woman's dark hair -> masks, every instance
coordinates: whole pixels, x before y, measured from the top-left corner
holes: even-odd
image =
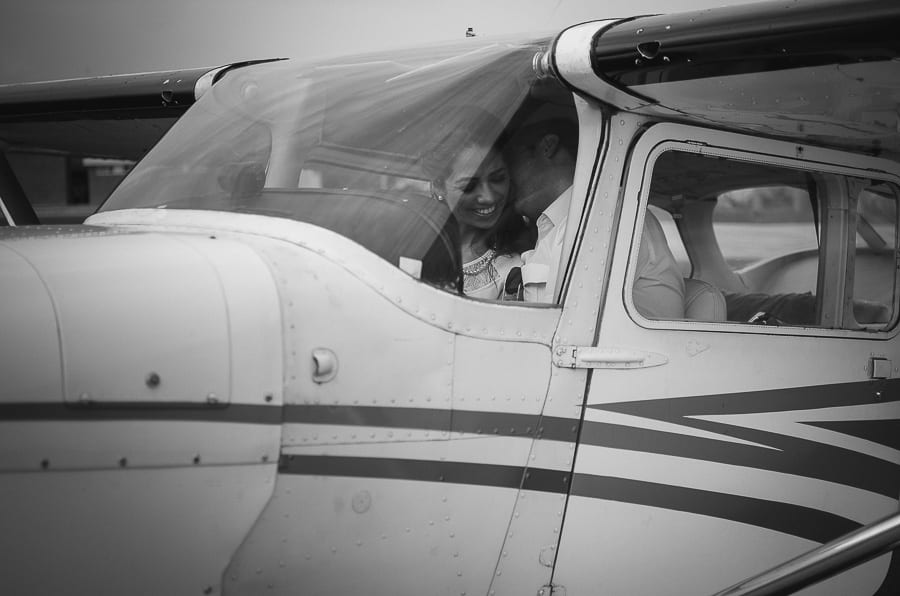
[[[434,241],[422,259],[422,279],[442,289],[449,290],[461,295],[463,294],[463,275],[459,247],[460,243],[459,239],[458,224],[455,217],[448,210],[446,219]]]
[[[432,180],[433,184],[443,185],[450,172],[454,159],[464,148],[477,144],[494,147],[501,153],[506,141],[504,126],[495,116],[477,106],[458,106],[448,105],[434,112],[435,126],[432,146],[422,156],[420,161],[423,172]]]

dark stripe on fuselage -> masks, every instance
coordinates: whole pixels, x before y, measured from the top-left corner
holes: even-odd
[[[394,407],[365,406],[285,405],[285,423],[296,423],[365,426],[426,430],[438,430],[490,435],[535,437],[550,440],[575,442],[577,434],[578,420],[517,413]]]
[[[570,492],[573,496],[607,500],[684,512],[748,524],[823,543],[860,527],[859,523],[833,514],[802,506],[742,496],[621,478],[575,474]],[[563,471],[477,463],[315,455],[282,456],[279,468],[280,475],[354,477],[447,483],[476,486],[487,486],[565,494],[570,476]]]
[[[178,402],[89,402],[84,404],[46,403],[22,403],[0,404],[0,421],[34,421],[49,420],[68,421],[91,420],[153,420],[229,422],[253,424],[271,424],[294,423],[385,427],[389,428],[445,431],[504,436],[517,436],[575,442],[578,420],[516,413],[488,412],[460,410],[365,406],[332,406],[310,405],[261,406],[242,404],[209,404]]]
[[[888,461],[850,450],[803,439],[773,433],[697,420],[684,420],[681,425],[704,428],[708,431],[747,440],[770,448],[635,427],[595,422],[585,422],[581,437],[581,444],[674,456],[783,473],[841,484],[895,498],[900,488],[900,466]]]
[[[376,406],[304,405],[287,404],[285,408],[284,419],[285,423],[293,423],[354,426],[369,426],[393,428],[405,428],[423,430],[449,430],[452,410],[440,409],[381,407]]]
[[[279,474],[295,475],[360,477],[447,483],[531,490],[564,494],[568,488],[569,472],[514,466],[426,460],[413,460],[390,458],[290,455],[285,455],[280,459]]]
[[[849,449],[773,432],[759,430],[725,422],[704,419],[700,417],[783,412],[900,402],[900,380],[873,381],[738,393],[659,399],[591,405],[592,409],[612,411],[652,419],[735,438],[765,446],[758,447],[633,427],[587,422],[581,440],[589,444],[681,456],[780,472],[839,483],[895,498],[900,490],[900,465]],[[900,433],[900,420],[889,420],[877,425],[853,426],[854,436],[876,441],[891,433]]]
[[[893,449],[900,450],[900,420],[861,420],[839,421],[815,421],[803,422],[805,424],[822,428],[880,444]]]
[[[827,542],[860,527],[860,523],[826,512],[801,506],[749,497],[620,478],[576,474],[573,479],[571,495],[660,508],[719,518],[765,528],[822,543]]]
[[[282,424],[282,410],[280,406],[262,406],[243,404],[218,404],[212,405],[196,403],[172,402],[163,403],[145,402],[93,402],[84,404],[44,403],[22,403],[0,404],[0,422],[11,421],[87,421],[155,420],[277,425]]]
[[[900,401],[900,379],[884,380],[785,388],[754,391],[657,399],[590,405],[595,409],[613,411],[663,420],[679,419],[686,416],[723,415],[768,413],[865,405]]]

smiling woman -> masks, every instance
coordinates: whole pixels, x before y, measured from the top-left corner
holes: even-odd
[[[432,178],[432,191],[437,200],[446,202],[457,222],[459,233],[464,293],[470,297],[496,299],[503,296],[506,278],[514,267],[523,265],[519,254],[533,245],[533,239],[523,219],[513,211],[512,187],[507,165],[502,153],[505,137],[502,132],[503,126],[498,120],[483,110],[471,106],[450,109],[466,117],[447,120],[466,122],[461,126],[454,126],[439,138],[438,145],[423,158],[423,168]]]

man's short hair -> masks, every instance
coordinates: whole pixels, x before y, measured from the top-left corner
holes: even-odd
[[[547,134],[556,134],[560,139],[560,143],[574,159],[577,153],[578,137],[577,115],[574,105],[565,105],[554,102],[545,102],[525,101],[510,126],[511,137],[522,143],[528,145],[536,143]]]

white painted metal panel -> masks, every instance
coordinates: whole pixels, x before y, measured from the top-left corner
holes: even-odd
[[[749,570],[761,572],[818,545],[813,542],[745,524],[724,521],[718,518],[621,502],[571,497],[567,507],[565,534],[555,579],[570,594],[619,594],[636,596],[713,594],[732,584],[733,577],[742,576]],[[881,557],[824,583],[803,594],[871,594],[877,589],[887,568],[890,557]],[[602,524],[592,523],[568,524],[570,519],[585,520],[602,520]],[[755,545],[752,555],[747,552],[746,545]],[[575,566],[582,566],[581,572],[574,572]]]
[[[11,355],[4,364],[4,408],[0,431],[0,507],[4,512],[0,544],[0,592],[14,594],[84,593],[97,594],[219,594],[222,572],[272,493],[281,432],[282,338],[278,295],[268,267],[250,248],[235,241],[198,236],[131,234],[93,228],[37,228],[20,232],[0,247],[5,296],[15,299],[0,315],[0,322],[22,339],[28,364]],[[56,392],[40,391],[35,378],[57,384]],[[67,373],[69,402],[64,401],[62,369]],[[150,371],[159,375],[158,383],[149,383]],[[235,388],[240,397],[227,403]],[[78,398],[88,392],[87,404]]]
[[[43,471],[55,473],[61,470],[93,470],[106,468],[197,467],[209,465],[246,464],[277,461],[280,430],[278,424],[255,424],[244,422],[178,420],[178,411],[160,412],[158,420],[141,419],[136,415],[131,419],[121,415],[105,420],[80,419],[75,416],[54,420],[0,420],[0,471]],[[14,481],[0,476],[0,485]],[[272,407],[271,418],[277,418],[278,410]]]
[[[0,498],[3,520],[0,535],[0,591],[5,594],[53,594],[130,595],[221,594],[222,571],[252,525],[273,490],[275,464],[143,470],[5,474]]]
[[[252,531],[245,546],[225,574],[225,594],[280,594],[315,593],[321,596],[359,594],[394,596],[401,594],[437,594],[451,595],[485,593],[495,571],[500,539],[506,535],[516,490],[492,487],[370,478],[346,478],[331,476],[297,476],[280,474],[272,501]]]
[[[62,368],[56,316],[51,298],[39,274],[22,255],[5,244],[0,244],[0,287],[5,295],[0,305],[0,365],[0,402],[62,402]]]
[[[298,584],[323,593],[430,593],[437,589],[481,591],[500,580],[505,589],[536,590],[548,580],[573,443],[559,438],[562,433],[574,440],[577,424],[548,420],[548,437],[535,449],[552,373],[549,344],[558,320],[559,309],[487,304],[454,296],[420,283],[340,236],[301,224],[256,217],[210,214],[217,222],[217,240],[239,237],[263,257],[277,284],[283,330],[286,427],[278,491],[236,558],[228,575],[234,593],[254,593],[259,589],[296,592]],[[209,221],[191,213],[147,214],[148,229],[163,230],[168,225],[200,232]],[[325,347],[337,362],[336,375],[323,383],[316,380],[313,350]],[[531,466],[559,481],[548,490],[520,490]],[[456,569],[440,556],[456,545],[461,562]],[[354,506],[364,510],[367,502],[381,516],[348,517]],[[435,529],[423,535],[413,533],[419,525]],[[501,558],[509,570],[496,575]],[[439,522],[453,530],[436,534]],[[399,537],[383,525],[403,528]],[[422,480],[405,479],[410,470]],[[583,379],[583,371],[564,371]],[[569,403],[582,401],[573,391]],[[548,487],[551,480],[537,480],[538,485]],[[520,578],[511,569],[524,570]]]
[[[275,406],[282,403],[283,383],[282,322],[279,298],[271,271],[265,261],[247,243],[247,239],[240,237],[223,237],[212,234],[183,234],[178,239],[202,256],[214,268],[221,291],[227,316],[230,371],[230,404],[242,403]]]
[[[511,341],[488,341],[460,336],[456,341],[453,374],[453,401],[454,409],[500,412],[511,412],[536,415],[542,411],[548,388],[550,372],[550,351],[548,346]]]
[[[273,240],[286,242],[320,255],[328,262],[337,265],[403,311],[429,325],[473,337],[489,338],[520,337],[525,341],[549,344],[555,332],[560,313],[560,309],[521,303],[515,305],[466,300],[463,309],[459,297],[421,282],[394,266],[385,267],[386,261],[357,244],[331,231],[308,224],[287,219],[236,213],[159,209],[136,209],[98,213],[86,220],[89,224],[115,226],[119,229],[153,230],[178,229],[201,231],[215,229],[217,234],[236,232],[247,236],[246,243],[253,237],[268,245]],[[277,278],[279,274],[277,267],[272,272]]]
[[[65,397],[68,402],[90,401],[97,402],[227,402],[230,398],[228,321],[221,286],[215,271],[201,254],[172,238],[142,234],[115,235],[82,233],[78,236],[22,239],[14,247],[38,269],[56,305],[64,364]],[[155,387],[146,381],[154,372],[160,380]]]

